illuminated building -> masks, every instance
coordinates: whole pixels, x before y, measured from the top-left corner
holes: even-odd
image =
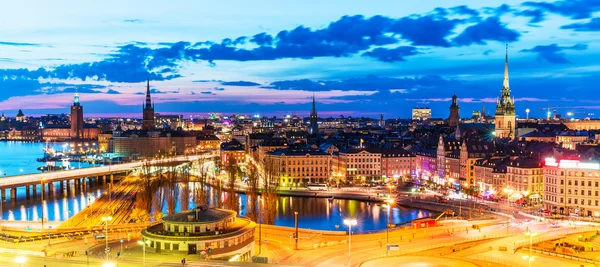
[[[449,126],[451,127],[455,127],[460,121],[460,116],[459,112],[460,108],[458,105],[458,102],[456,94],[455,93],[452,97],[452,102],[450,108],[450,114],[448,120]]]
[[[114,154],[115,157],[145,158],[149,158],[173,155],[183,155],[187,153],[192,153],[196,145],[196,137],[186,132],[170,131],[161,132],[157,131],[114,131],[112,136],[108,142],[108,151]]]
[[[154,129],[154,106],[152,105],[150,92],[149,79],[147,81],[147,89],[146,96],[145,105],[143,105],[143,115],[142,126],[142,130],[146,130],[145,131]]]
[[[506,53],[503,84],[501,92],[501,97],[498,99],[497,104],[495,118],[495,135],[500,138],[505,138],[514,139],[516,135],[516,117],[515,110],[514,99],[511,99],[509,83],[508,66],[508,54]]]
[[[340,160],[344,166],[342,168],[346,170],[345,176],[347,180],[355,182],[362,181],[368,181],[382,178],[381,177],[381,159],[382,151],[378,149],[353,149],[355,148],[339,152]]]
[[[263,166],[265,172],[271,172],[276,176],[280,178],[280,183],[283,187],[290,186],[301,186],[310,183],[327,183],[331,177],[332,173],[331,155],[323,151],[317,149],[295,148],[287,148],[285,149],[279,149],[267,154],[265,158],[265,163]]]
[[[544,207],[548,210],[565,215],[576,214],[580,216],[589,216],[600,217],[600,197],[599,193],[600,189],[600,163],[596,161],[590,162],[583,162],[579,160],[565,159],[546,158],[543,169],[544,175]]]
[[[589,139],[588,133],[587,131],[583,131],[583,132],[578,131],[576,132],[564,132],[556,136],[556,143],[561,145],[561,147],[566,149],[575,150],[579,144],[586,143]]]
[[[479,190],[483,194],[493,194],[501,191],[506,186],[507,180],[507,168],[509,157],[491,157],[493,158],[480,159],[475,161],[474,168],[474,172],[476,179],[477,183],[475,185]]]
[[[449,166],[447,156],[454,151],[460,150],[461,146],[461,141],[451,136],[445,137],[441,134],[438,142],[437,153],[436,152],[437,160],[437,173],[438,177],[443,178],[451,177],[448,175],[449,171]],[[458,179],[458,176],[452,178]]]
[[[70,119],[71,121],[71,137],[75,139],[80,139],[84,138],[83,133],[83,108],[80,103],[79,101],[79,97],[78,93],[75,93],[73,104],[71,107],[71,115]]]
[[[22,110],[20,109],[19,109],[17,114],[16,117],[16,121],[19,122],[25,122],[26,120],[26,118]]]
[[[100,130],[95,124],[85,124],[83,116],[83,107],[80,102],[80,98],[77,92],[75,93],[72,106],[71,105],[70,125],[57,125],[49,124],[40,126],[41,134],[42,139],[46,141],[70,140],[93,139],[97,139],[99,134]]]
[[[196,136],[197,146],[197,150],[202,151],[216,150],[220,148],[221,141],[217,136],[210,134],[212,135],[210,135],[201,134]]]
[[[475,161],[493,154],[494,150],[492,144],[487,143],[475,140],[468,140],[463,142],[460,152],[460,179],[465,182],[464,185],[467,186],[476,186],[479,181],[475,179],[474,170]]]
[[[162,223],[145,228],[141,234],[144,241],[147,245],[146,250],[152,250],[157,253],[185,252],[187,254],[201,254],[210,256],[210,259],[223,260],[229,260],[235,256],[240,261],[247,261],[252,258],[254,250],[254,234],[256,223],[243,218],[238,218],[235,211],[202,207],[198,208],[166,216]]]
[[[521,158],[521,157],[510,161],[507,167],[507,186],[514,190],[514,195],[520,195],[523,199],[528,201],[528,203],[534,204],[539,203],[542,199],[544,191],[544,178],[542,166],[540,160],[533,158]]]
[[[425,108],[421,108],[417,107],[412,109],[412,120],[423,121],[431,119],[431,109],[426,107]]]
[[[244,163],[246,158],[245,159],[246,152],[243,145],[239,142],[234,139],[229,142],[223,143],[222,142],[220,150],[221,166],[225,166],[230,163],[233,158],[237,164]]]
[[[394,180],[403,178],[411,176],[416,165],[416,157],[412,152],[401,149],[394,149],[392,150],[384,150],[381,155],[381,170],[382,178],[384,177],[389,179],[393,178]]]
[[[438,172],[437,169],[437,151],[433,149],[423,149],[416,152],[416,164],[415,175],[419,178],[428,180],[433,182],[435,176],[436,177]]]
[[[283,138],[269,138],[263,140],[258,147],[258,158],[259,162],[264,163],[264,160],[267,154],[272,152],[278,149],[282,149],[287,148],[287,140]]]

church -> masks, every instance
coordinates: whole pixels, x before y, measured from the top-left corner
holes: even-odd
[[[515,139],[516,135],[516,116],[515,111],[514,98],[511,98],[510,92],[511,93],[509,85],[508,62],[508,53],[506,53],[504,72],[504,77],[503,84],[501,92],[501,97],[497,101],[496,111],[495,118],[495,133],[496,137],[501,138]],[[507,48],[508,51],[508,45]]]
[[[40,130],[41,136],[44,141],[55,141],[78,140],[91,140],[89,139],[97,140],[99,132],[99,128],[95,125],[91,124],[85,124],[83,116],[83,107],[80,102],[78,93],[75,93],[73,104],[71,107],[70,121],[70,125],[40,125]]]

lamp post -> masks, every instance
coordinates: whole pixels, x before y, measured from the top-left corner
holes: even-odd
[[[391,199],[387,199],[386,201],[388,208],[388,215],[389,219],[388,224],[386,228],[386,256],[388,256],[389,252],[389,247],[388,249],[389,241],[389,230],[391,226],[392,222],[391,221],[391,212],[392,204],[394,204],[394,200],[390,198]]]
[[[110,220],[112,220],[112,217],[110,216],[106,217],[102,217],[102,221],[106,222],[105,235],[106,245],[105,249],[107,260],[108,258],[109,249],[108,244],[108,225]]]
[[[348,266],[351,266],[351,244],[352,226],[358,225],[357,224],[357,220],[355,219],[344,219],[343,223],[349,227],[349,231],[348,248]]]
[[[530,254],[532,254],[532,238],[538,234],[533,232],[532,232],[529,230],[524,234],[529,237],[530,241],[529,251],[529,255],[522,258],[528,260],[528,266],[531,267],[531,260],[532,262],[534,257]]]
[[[146,245],[149,245],[150,243],[150,241],[148,240],[143,241],[139,240],[136,242],[140,245],[142,245],[143,249],[143,265],[144,267],[146,266],[145,255],[145,249]]]
[[[296,211],[294,212],[295,218],[295,250],[298,250],[298,212]]]

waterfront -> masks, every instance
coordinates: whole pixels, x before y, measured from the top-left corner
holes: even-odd
[[[277,211],[275,215],[275,225],[281,226],[294,227],[295,223],[294,214],[295,210],[299,212],[298,221],[299,227],[304,228],[323,230],[344,230],[343,220],[347,218],[353,218],[357,220],[358,224],[355,231],[360,232],[369,232],[373,231],[384,230],[389,222],[399,225],[416,219],[428,217],[433,214],[429,211],[397,206],[392,208],[390,215],[387,206],[377,203],[372,203],[364,201],[339,199],[332,200],[325,198],[302,197],[280,196],[277,205]],[[245,216],[247,208],[248,198],[246,194],[236,194],[240,207],[239,216]],[[191,209],[196,206],[193,193],[188,194],[189,200],[187,209]],[[210,204],[212,204],[214,188],[207,186],[208,200]],[[181,198],[175,206],[175,212],[182,211]],[[175,187],[178,192],[174,195],[182,196],[181,191],[181,182]],[[228,199],[228,193],[223,192],[222,199]],[[167,213],[166,202],[163,207],[163,214]],[[191,183],[186,187],[194,189],[195,184]]]
[[[37,187],[37,195],[27,199],[24,187],[17,189],[17,196],[16,200],[7,200],[2,203],[2,208],[1,215],[2,221],[39,221],[43,214],[47,221],[54,222],[61,222],[77,213],[92,203],[103,194],[106,185],[88,185],[87,190],[82,190],[71,184],[71,189],[60,188],[60,183],[56,182],[46,194],[43,206],[41,203],[41,189],[39,185]]]
[[[8,141],[0,141],[0,177],[7,176],[11,176],[23,174],[31,174],[40,173],[37,168],[45,165],[44,161],[38,163],[36,159],[44,157],[44,149],[47,144],[42,142],[9,141]],[[47,145],[58,151],[62,151],[66,147],[64,142],[52,142]],[[76,168],[83,168],[92,166],[91,164],[83,162],[81,163],[76,162],[69,164]],[[62,165],[62,162],[57,162],[57,166]]]

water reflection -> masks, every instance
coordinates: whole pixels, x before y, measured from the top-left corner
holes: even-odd
[[[299,227],[306,228],[324,230],[339,230],[344,229],[342,221],[346,218],[354,218],[358,220],[357,232],[365,232],[385,229],[389,221],[394,224],[401,224],[408,221],[429,216],[429,212],[420,210],[402,207],[393,207],[390,211],[387,207],[377,203],[370,203],[362,201],[337,199],[333,200],[322,198],[310,198],[282,196],[278,199],[275,217],[275,225],[286,226],[293,227],[295,223],[294,218],[294,212],[299,211]],[[240,207],[239,216],[246,216],[248,210],[253,203],[250,203],[249,197],[245,194],[236,194]],[[207,200],[211,205],[217,202],[215,189],[211,187],[206,187],[207,193]],[[194,197],[190,197],[187,209],[193,208],[196,206]],[[177,201],[174,212],[178,212],[182,210],[181,201]],[[221,197],[221,204],[229,197],[227,192],[222,192]],[[182,190],[181,184],[178,184],[173,190]],[[162,213],[167,214],[166,205],[163,205]],[[190,188],[199,189],[198,186],[190,184]]]
[[[59,183],[54,183],[46,193],[43,204],[41,200],[41,187],[37,185],[37,195],[30,198],[26,197],[25,187],[18,188],[16,201],[10,200],[6,200],[2,205],[2,210],[0,214],[0,219],[11,221],[19,220],[24,221],[39,221],[42,217],[42,213],[46,220],[58,222],[63,221],[77,213],[95,201],[105,190],[103,185],[92,185],[88,182],[87,192],[73,186],[68,190],[61,188]]]

